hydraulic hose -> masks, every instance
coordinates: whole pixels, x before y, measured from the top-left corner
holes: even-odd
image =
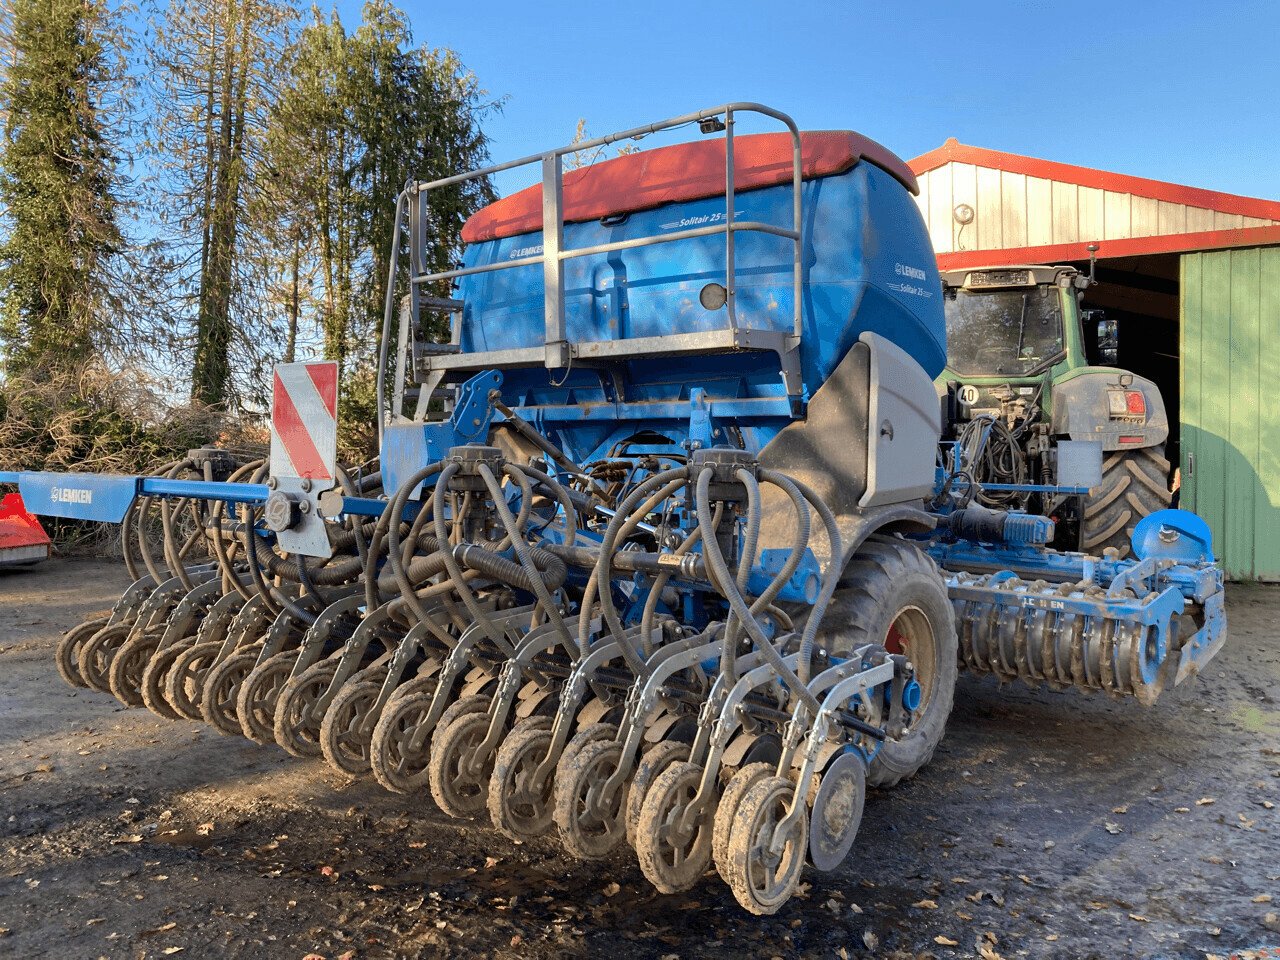
[[[596,588],[604,618],[613,638],[618,644],[628,666],[637,677],[644,674],[644,661],[625,634],[613,601],[611,591],[611,555],[623,529],[629,525],[633,527],[658,504],[688,482],[688,467],[679,467],[651,476],[637,486],[619,506],[616,514],[607,527],[600,549],[600,556],[595,574]],[[661,486],[659,493],[651,497],[637,511],[637,507],[650,491]],[[582,648],[582,634],[590,625],[585,620],[581,621],[579,641]]]
[[[710,526],[709,489],[713,468],[708,466],[699,473],[696,484],[695,504],[699,522],[704,529],[703,541],[705,554],[713,574],[730,605],[732,614],[738,618],[758,649],[792,693],[815,713],[821,708],[816,698],[787,666],[782,656],[769,640],[747,605],[724,558]],[[807,540],[807,523],[803,538]]]

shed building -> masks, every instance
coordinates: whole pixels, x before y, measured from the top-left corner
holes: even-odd
[[[1100,308],[1120,325],[1118,365],[1154,381],[1162,391],[1170,419],[1169,460],[1180,467],[1181,504],[1205,517],[1213,530],[1216,550],[1231,578],[1280,580],[1280,202],[1240,196],[975,147],[953,140],[909,162],[920,183],[919,202],[942,270],[1018,264],[1071,264],[1087,271],[1091,245],[1097,245],[1097,284],[1084,293],[1084,308]]]

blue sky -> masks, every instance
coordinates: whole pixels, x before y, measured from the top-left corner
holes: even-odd
[[[596,135],[734,99],[762,101],[792,114],[803,128],[856,128],[908,159],[940,144],[950,135],[970,144],[1246,195],[1280,199],[1280,2],[1113,0],[1109,3],[922,2],[698,0],[679,2],[540,0],[431,3],[400,0],[412,18],[417,42],[454,48],[492,93],[509,97],[504,112],[489,122],[495,160],[506,160],[569,141],[580,116]],[[339,11],[350,24],[357,22],[360,0],[340,0]],[[503,193],[530,181],[519,174],[498,181]]]

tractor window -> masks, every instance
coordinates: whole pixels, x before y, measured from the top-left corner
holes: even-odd
[[[1064,347],[1058,290],[1054,287],[1045,285],[1028,289],[972,292],[954,288],[948,289],[945,301],[947,333],[948,366],[959,374],[975,376],[1023,376],[1062,353]]]

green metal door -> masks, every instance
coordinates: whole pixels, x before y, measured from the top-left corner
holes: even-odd
[[[1280,248],[1270,247],[1186,254],[1181,257],[1181,446],[1182,506],[1201,515],[1213,530],[1215,550],[1231,579],[1280,580]]]

